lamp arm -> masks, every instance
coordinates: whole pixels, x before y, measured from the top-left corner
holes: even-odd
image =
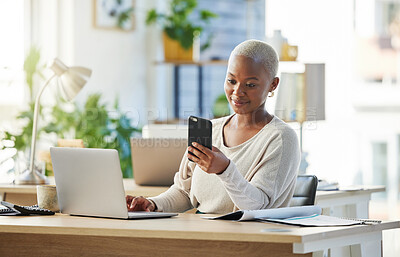
[[[40,98],[44,90],[48,85],[52,79],[57,75],[55,73],[53,76],[49,78],[45,84],[41,89],[38,94],[35,101],[34,113],[33,120],[33,124],[32,137],[30,155],[30,164],[29,168],[30,172],[34,172],[35,155],[36,143],[38,115],[40,106]],[[36,173],[31,173],[34,174]]]

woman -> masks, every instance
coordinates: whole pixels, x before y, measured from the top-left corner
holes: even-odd
[[[188,151],[193,152],[196,156],[186,153],[182,160],[179,170],[175,176],[173,185],[165,192],[158,196],[150,198],[126,196],[128,211],[152,211],[183,212],[194,207],[201,213],[225,213],[240,209],[254,210],[259,209],[284,207],[288,206],[293,194],[297,172],[300,160],[300,153],[296,134],[287,124],[267,112],[265,105],[268,96],[272,96],[279,83],[277,75],[278,65],[278,57],[274,49],[263,41],[249,40],[237,45],[230,55],[224,88],[227,99],[234,112],[233,115],[213,120],[213,146],[212,150],[197,144],[188,147]]]

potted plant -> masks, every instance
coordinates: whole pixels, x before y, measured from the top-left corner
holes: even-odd
[[[200,46],[197,42],[200,34],[212,18],[217,18],[216,14],[210,11],[202,9],[197,12],[198,19],[194,19],[195,13],[194,12],[197,5],[197,0],[171,0],[169,7],[168,14],[159,13],[154,9],[149,10],[147,14],[146,24],[151,25],[149,24],[159,23],[163,30],[164,49],[165,61],[192,61],[197,59],[199,55]]]
[[[86,101],[84,107],[80,107],[75,103],[68,103],[60,97],[57,101],[57,104],[53,106],[43,106],[40,110],[40,117],[44,120],[44,113],[47,113],[46,118],[42,123],[43,125],[38,130],[38,136],[44,136],[47,140],[51,140],[51,134],[56,135],[57,138],[74,138],[83,139],[85,147],[96,148],[108,148],[117,149],[119,153],[122,173],[124,177],[132,177],[132,167],[130,145],[130,138],[134,132],[140,132],[141,130],[131,125],[131,119],[120,108],[118,98],[115,101],[113,106],[110,111],[106,103],[102,103],[101,98],[101,94],[97,93],[88,96]],[[16,118],[19,122],[24,124],[17,132],[4,130],[0,128],[0,150],[7,148],[15,148],[19,153],[13,157],[22,165],[26,165],[28,152],[30,148],[33,122],[34,102],[34,82],[36,77],[43,77],[42,73],[43,65],[40,64],[40,50],[36,47],[32,47],[27,56],[24,63],[24,69],[26,76],[26,81],[29,91],[29,103],[26,110],[20,112]],[[50,155],[48,151],[43,151],[39,153],[39,160],[46,162],[46,175],[51,175]],[[2,142],[8,142],[6,145]]]
[[[92,148],[117,149],[119,153],[121,168],[124,177],[132,177],[132,167],[130,143],[130,138],[134,132],[141,132],[141,129],[131,126],[131,119],[120,109],[118,97],[114,103],[113,107],[110,112],[107,103],[102,103],[100,92],[89,95],[83,107],[79,107],[77,104],[73,104],[72,110],[66,111],[64,106],[67,102],[59,98],[59,104],[54,106],[51,111],[53,120],[42,129],[47,133],[55,133],[58,138],[66,138],[72,132],[74,138],[78,138],[83,140],[85,147]]]

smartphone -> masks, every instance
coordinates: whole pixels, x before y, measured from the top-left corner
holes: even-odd
[[[209,120],[193,116],[188,117],[188,146],[192,146],[192,142],[196,142],[212,150],[212,122]],[[189,152],[189,154],[195,155],[193,153]]]

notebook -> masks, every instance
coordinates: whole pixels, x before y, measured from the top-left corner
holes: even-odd
[[[187,139],[177,138],[131,138],[131,149],[133,172],[133,176],[136,184],[147,186],[169,186],[173,184],[174,175],[179,169],[180,164],[187,148]]]
[[[51,147],[50,150],[56,185],[58,200],[61,213],[73,215],[127,219],[154,218],[162,218],[176,216],[176,213],[151,212],[128,212],[125,197],[123,182],[118,153],[116,150],[110,149],[76,148]]]
[[[322,210],[320,206],[313,205],[311,206],[299,206],[268,209],[254,210],[241,210],[223,215],[222,216],[212,217],[203,216],[202,218],[214,220],[224,220],[247,221],[255,220],[255,221],[279,223],[289,225],[308,227],[344,226],[359,225],[368,225],[381,223],[379,222],[381,221],[365,219],[356,219],[344,218],[322,215],[321,216]]]

